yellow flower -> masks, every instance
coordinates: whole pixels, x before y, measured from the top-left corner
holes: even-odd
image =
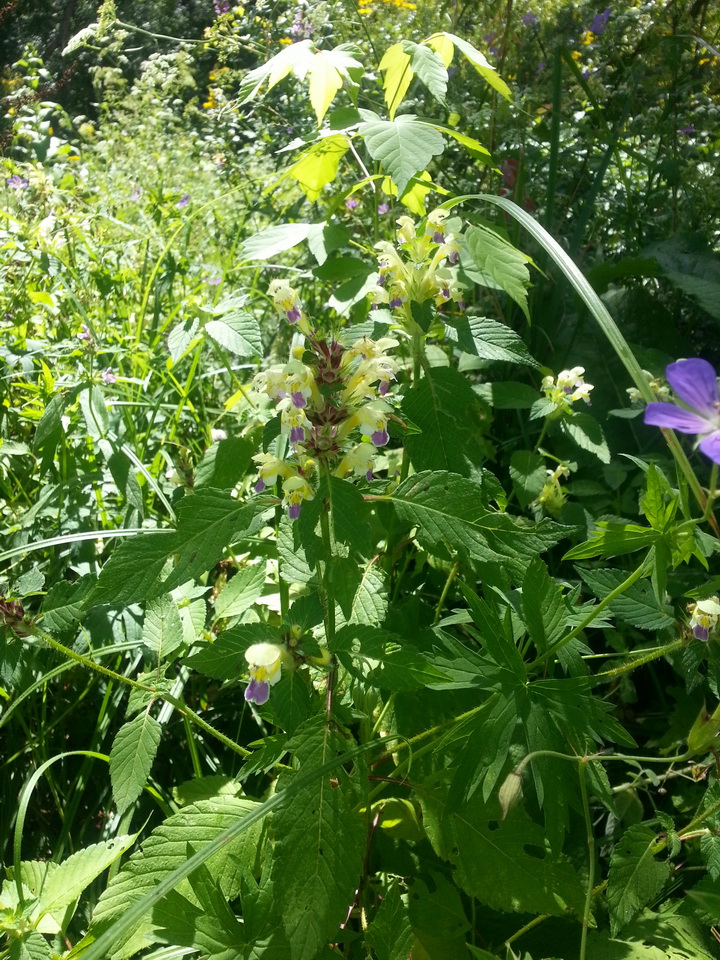
[[[573,60],[577,62],[581,59],[581,55],[580,51],[572,51],[571,56]]]

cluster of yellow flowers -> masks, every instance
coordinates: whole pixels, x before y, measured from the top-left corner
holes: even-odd
[[[358,0],[358,14],[366,16],[373,12],[373,6],[379,3],[405,10],[412,11],[416,10],[417,6],[409,0]]]

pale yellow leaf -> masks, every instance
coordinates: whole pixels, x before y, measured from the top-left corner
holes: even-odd
[[[313,58],[309,70],[310,76],[309,91],[311,104],[317,116],[318,124],[320,124],[337,91],[343,86],[343,78],[334,64],[332,53],[320,50]]]
[[[297,181],[299,185],[310,201],[314,201],[318,199],[324,187],[334,179],[337,173],[341,158],[349,148],[349,142],[347,138],[339,134],[324,138],[304,152],[300,157],[287,171],[287,176]]]
[[[451,65],[454,54],[454,46],[452,41],[446,33],[439,33],[432,36],[423,42],[430,46],[441,57],[447,69]]]
[[[394,118],[397,108],[402,102],[413,78],[413,72],[411,68],[411,57],[403,49],[403,45],[399,43],[390,47],[385,53],[378,68],[385,74],[383,86],[385,101],[389,111],[390,119]]]

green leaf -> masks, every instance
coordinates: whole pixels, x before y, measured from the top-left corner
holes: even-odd
[[[329,477],[329,484],[324,476],[318,485],[314,500],[306,502],[303,506],[301,517],[303,530],[314,529],[319,525],[321,510],[328,510],[330,516],[331,536],[338,542],[349,545],[362,556],[367,556],[370,551],[369,522],[370,506],[365,501],[362,494],[352,481],[333,477]],[[322,542],[317,538],[314,548],[323,552]],[[303,542],[307,552],[309,543]],[[317,559],[320,554],[316,554],[313,559]]]
[[[325,227],[324,223],[317,224],[303,223],[289,223],[276,225],[263,229],[246,240],[241,244],[240,257],[244,260],[265,260],[270,259],[304,241],[319,227]]]
[[[11,938],[8,955],[9,960],[53,960],[55,955],[49,943],[41,933],[33,930]]]
[[[634,824],[627,829],[613,850],[608,876],[607,899],[613,937],[647,905],[657,898],[671,875],[672,865],[668,862],[659,862],[654,858],[653,847],[657,838],[655,833],[643,824]]]
[[[609,609],[611,613],[638,629],[655,631],[674,627],[675,623],[672,608],[665,603],[659,604],[651,583],[645,579],[633,584],[620,596],[610,604]],[[586,570],[578,567],[577,571],[599,599],[603,599],[626,579],[627,572],[610,568]]]
[[[374,120],[360,124],[359,133],[364,136],[366,145],[371,157],[382,164],[386,173],[390,176],[397,186],[401,195],[411,178],[425,168],[433,157],[443,153],[445,145],[442,135],[432,128],[416,122],[414,116],[405,114],[393,120]]]
[[[410,56],[411,68],[414,73],[440,103],[445,104],[448,81],[447,69],[440,55],[428,45],[415,43],[406,39],[402,44],[403,51]]]
[[[560,431],[582,449],[594,455],[604,463],[610,463],[610,452],[600,424],[590,415],[583,413],[574,413],[572,417],[563,417],[559,422]]]
[[[124,813],[135,801],[143,790],[158,748],[162,732],[161,724],[146,712],[144,712],[122,726],[116,735],[110,753],[109,763],[113,795],[119,814]]]
[[[530,318],[527,302],[527,288],[530,282],[530,277],[527,265],[530,259],[493,231],[483,226],[469,226],[465,232],[465,238],[461,253],[461,261],[463,269],[471,279],[480,284],[502,289],[519,305],[529,322]]]
[[[38,423],[33,441],[33,452],[43,452],[51,456],[62,435],[62,416],[69,398],[59,393],[51,397]]]
[[[561,587],[549,576],[547,565],[537,557],[528,567],[523,583],[522,604],[523,612],[530,637],[539,653],[544,652],[565,634],[567,625],[567,609],[564,601]]]
[[[45,597],[42,608],[42,627],[53,635],[61,636],[74,629],[76,625],[89,605],[89,600],[97,579],[92,575],[87,575],[74,582],[60,580],[51,587]]]
[[[547,473],[543,457],[530,451],[518,450],[512,454],[509,468],[514,490],[518,498],[520,505],[524,508],[539,496],[547,479]]]
[[[273,687],[269,707],[274,723],[292,736],[301,724],[307,720],[309,716],[314,692],[306,671],[291,670],[285,672],[279,682]]]
[[[106,437],[109,425],[109,420],[105,400],[98,386],[92,385],[82,390],[78,397],[88,433],[95,440]]]
[[[88,605],[110,603],[117,607],[140,601],[164,591],[159,584],[161,574],[169,557],[174,551],[177,541],[175,531],[143,533],[124,540],[116,546],[100,573],[96,584],[88,600]]]
[[[427,376],[416,382],[406,394],[403,401],[402,413],[420,429],[421,433],[406,436],[405,445],[416,470],[439,469],[467,476],[475,465],[481,464],[484,458],[483,432],[489,425],[489,415],[466,378],[451,367],[436,367],[429,370]]]
[[[325,186],[335,180],[339,167],[340,161],[349,148],[350,142],[346,137],[338,134],[322,138],[301,154],[298,158],[285,172],[285,176],[296,181],[309,200],[313,203],[319,199]]]
[[[593,532],[589,540],[573,548],[565,554],[564,559],[588,559],[600,556],[607,558],[628,554],[653,545],[659,538],[660,534],[649,527],[643,527],[635,524],[599,521],[597,525],[598,529]]]
[[[176,602],[169,594],[164,594],[150,600],[147,604],[143,626],[143,641],[150,649],[156,653],[159,663],[182,646],[184,641],[183,626]]]
[[[516,363],[536,367],[540,366],[529,353],[522,339],[506,325],[492,319],[481,317],[463,317],[458,318],[451,324],[445,324],[445,333],[448,340],[455,343],[459,350],[486,360]],[[535,390],[533,400],[538,397]]]
[[[179,806],[187,806],[201,801],[223,796],[236,796],[242,789],[238,781],[228,776],[219,774],[197,777],[186,781],[172,788],[173,798]]]
[[[413,952],[413,933],[407,908],[400,893],[397,881],[393,882],[383,898],[379,909],[365,934],[365,942],[372,949],[377,960],[406,960]]]
[[[348,622],[372,625],[382,622],[387,614],[388,604],[388,578],[386,573],[372,562],[365,567],[353,599]]]
[[[408,643],[404,643],[400,637],[376,627],[357,624],[349,624],[337,630],[331,649],[339,653],[341,661],[357,678],[372,685],[391,690],[413,690],[448,679],[443,673],[431,664]]]
[[[244,612],[252,606],[260,596],[264,589],[266,573],[265,563],[261,562],[239,570],[225,585],[215,599],[214,612],[216,618],[236,616]]]
[[[198,335],[200,324],[198,318],[188,318],[179,323],[175,324],[168,335],[167,344],[173,365],[177,364],[196,343],[200,342],[201,336]]]
[[[142,850],[134,853],[108,885],[100,898],[94,911],[88,937],[96,941],[114,922],[123,918],[132,907],[155,889],[160,882],[188,861],[188,843],[198,849],[210,843],[259,806],[257,802],[243,798],[224,796],[194,804],[171,816],[155,829],[142,846]],[[255,869],[262,827],[257,822],[248,830],[226,843],[206,861],[207,867],[218,882],[226,898],[234,898],[239,892],[238,864]],[[113,951],[126,949],[125,956],[147,946],[152,937],[150,922],[146,917],[119,941],[115,939]],[[188,882],[184,881],[175,888],[183,895],[190,890]],[[135,945],[134,949],[123,948],[130,938]]]
[[[701,854],[707,870],[712,879],[716,882],[720,877],[720,837],[716,834],[709,834],[700,838],[700,846]]]
[[[328,775],[294,793],[292,803],[283,805],[274,816],[272,828],[275,839],[275,853],[271,873],[276,901],[282,905],[283,923],[291,946],[290,960],[314,960],[324,943],[334,939],[352,901],[361,874],[367,839],[365,821],[353,811],[358,799],[355,785],[340,766],[333,781]],[[320,721],[310,721],[299,729],[290,747],[295,748],[295,761],[302,773],[327,763],[346,750],[346,744],[342,737]],[[293,773],[282,776],[281,782],[286,784],[298,775]]]
[[[204,643],[199,651],[185,658],[184,662],[195,670],[208,676],[223,680],[233,680],[247,672],[247,663],[244,657],[245,650],[253,644],[264,642],[280,644],[282,640],[277,629],[265,623],[252,623],[237,626],[223,632],[211,643]]]
[[[239,437],[229,437],[214,444],[206,450],[196,469],[195,476],[195,489],[198,490],[202,487],[214,487],[218,489],[225,489],[234,487],[246,474],[250,465],[252,456],[256,450],[255,445],[246,439]]]
[[[94,880],[132,846],[137,838],[137,834],[120,836],[94,844],[80,850],[58,865],[56,869],[48,873],[39,899],[39,912],[43,914],[48,913],[60,920],[66,908],[75,901],[90,884]]]
[[[474,798],[459,810],[445,814],[443,802],[436,796],[431,799],[423,797],[424,823],[433,846],[439,856],[454,864],[456,881],[465,892],[496,910],[556,916],[564,915],[567,905],[581,913],[584,899],[583,886],[570,864],[561,856],[554,856],[548,851],[543,829],[528,818],[518,806],[503,821],[498,801],[494,800],[486,805],[476,793]]]
[[[262,345],[260,329],[256,320],[249,312],[238,309],[223,314],[222,319],[212,320],[206,323],[205,332],[222,347],[241,359],[247,359],[262,355]]]
[[[512,381],[504,381],[500,382],[479,384],[474,385],[475,392],[484,400],[493,407],[497,409],[530,409],[537,398],[537,390],[528,384]]]
[[[678,497],[674,495],[668,482],[656,467],[654,463],[649,463],[646,475],[646,490],[641,500],[641,510],[652,527],[657,530],[664,531],[674,518],[678,507]]]

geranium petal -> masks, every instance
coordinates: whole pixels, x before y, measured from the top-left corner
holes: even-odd
[[[716,372],[710,363],[702,359],[694,358],[678,361],[669,365],[666,370],[666,377],[676,395],[682,399],[686,404],[702,414],[717,416],[717,409],[715,405],[719,399]]]
[[[683,433],[696,434],[706,433],[712,426],[707,420],[697,414],[685,410],[669,403],[650,402],[645,409],[644,420],[645,424],[674,429]]]
[[[713,461],[720,464],[720,430],[714,432],[702,440],[699,446],[700,450]]]

